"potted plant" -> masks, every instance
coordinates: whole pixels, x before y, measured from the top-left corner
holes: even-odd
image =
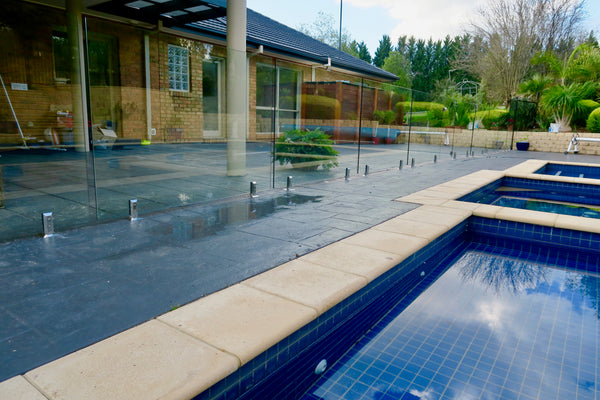
[[[297,129],[286,131],[282,136],[277,139],[275,147],[275,159],[282,165],[290,163],[295,168],[301,168],[307,170],[315,170],[320,166],[324,169],[329,169],[338,165],[337,156],[339,154],[332,146],[333,142],[328,134],[317,128],[317,129],[304,131]]]
[[[527,151],[530,145],[528,141],[529,136],[527,134],[527,136],[523,138],[520,140],[516,141],[516,146],[517,150],[523,151]]]

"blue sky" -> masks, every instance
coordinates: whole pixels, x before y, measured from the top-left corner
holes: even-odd
[[[343,27],[348,30],[353,39],[365,42],[373,55],[383,34],[389,34],[394,44],[400,35],[413,35],[418,38],[442,39],[446,34],[454,35],[462,33],[462,27],[466,25],[480,4],[485,4],[485,0],[343,0]],[[320,10],[331,15],[335,18],[337,28],[339,24],[340,0],[304,0],[300,1],[264,0],[247,0],[247,6],[252,9],[293,28],[297,28],[302,24],[309,24],[315,21]],[[587,0],[586,8],[588,15],[586,27],[600,33],[600,0]]]

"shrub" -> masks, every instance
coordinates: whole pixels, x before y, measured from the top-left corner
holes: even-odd
[[[532,102],[521,100],[516,101],[511,101],[510,107],[509,111],[514,121],[516,121],[514,128],[516,130],[529,130],[535,127],[537,122],[537,104]]]
[[[473,108],[472,104],[464,101],[460,101],[453,105],[452,104],[451,111],[452,118],[454,121],[454,125],[457,126],[465,127],[472,121],[472,117],[470,112]]]
[[[504,114],[508,114],[507,110],[496,109],[490,110],[483,112],[483,115],[481,119],[483,125],[486,129],[490,129],[494,127],[500,128],[501,127],[499,122],[501,118]]]
[[[426,126],[429,119],[427,115],[428,114],[413,114],[409,117],[408,115],[406,118],[407,119],[406,123],[409,123],[414,126]]]
[[[590,132],[599,133],[600,133],[600,108],[597,108],[591,112],[587,120],[587,125],[586,123],[587,128]]]
[[[395,114],[395,118],[394,123],[398,125],[399,125],[403,124],[405,112],[405,110],[403,102],[397,102],[394,109]]]
[[[385,111],[384,111],[377,110],[373,112],[373,120],[378,121],[380,124],[385,125],[389,125],[395,120],[396,116],[395,112],[391,110]]]
[[[440,111],[443,111],[445,107],[443,104],[431,102],[420,102],[416,101],[412,103],[412,111],[411,108],[411,101],[405,101],[403,102],[399,102],[396,104],[402,104],[405,110],[408,110],[414,112],[424,111],[428,111],[436,109]]]
[[[305,109],[305,114],[307,119],[334,119],[336,109],[341,105],[337,99],[323,96],[313,95],[303,95],[302,99]]]
[[[498,123],[501,128],[508,128],[508,126],[513,124],[513,119],[511,114],[509,113],[511,112],[507,112],[503,114],[498,118]]]
[[[592,100],[587,99],[579,101],[579,106],[574,115],[572,121],[571,125],[575,128],[576,127],[581,127],[586,126],[586,122],[588,118],[592,111],[600,107],[600,103]]]
[[[411,102],[407,101],[396,103],[396,109],[403,108],[412,112],[411,124],[425,125],[429,122],[429,126],[440,127],[445,126],[449,122],[448,113],[445,106],[442,104],[431,102],[418,102],[416,101],[412,103],[412,111],[411,108]],[[409,118],[405,117],[406,121],[408,122]]]
[[[283,136],[277,139],[275,147],[275,159],[282,165],[290,163],[294,166],[311,170],[315,170],[320,166],[327,169],[338,166],[337,155],[339,154],[332,146],[333,142],[328,134],[317,128],[318,129],[302,131],[297,129],[286,131]]]
[[[441,127],[449,125],[448,114],[447,110],[445,108],[433,107],[427,112],[427,116],[430,126],[437,127]]]

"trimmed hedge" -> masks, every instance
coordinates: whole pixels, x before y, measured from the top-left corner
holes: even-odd
[[[412,112],[413,114],[411,120],[412,124],[423,125],[428,125],[434,127],[443,127],[449,123],[448,112],[443,104],[431,102],[420,102],[416,101],[412,103]],[[405,112],[409,112],[411,109],[411,101],[405,101],[396,103],[396,109],[403,107]],[[410,122],[407,114],[404,118],[406,123]],[[421,113],[426,111],[426,114],[422,114],[414,115],[414,113]]]
[[[427,111],[438,111],[442,112],[445,107],[443,104],[431,102],[421,102],[415,101],[412,105],[412,112]],[[398,102],[397,105],[402,103],[404,110],[408,112],[411,111],[411,101],[405,101],[403,102]]]
[[[600,107],[600,103],[592,100],[587,99],[579,101],[579,110],[576,111],[572,121],[571,125],[577,127],[581,127],[586,126],[586,122],[592,111]]]
[[[509,112],[505,110],[501,109],[496,109],[492,110],[484,111],[481,120],[482,123],[485,128],[488,129],[495,127],[499,128],[503,128],[506,126],[501,126],[500,122],[506,120],[506,114],[509,114]]]
[[[597,108],[591,112],[587,120],[587,125],[586,123],[587,128],[590,132],[599,133],[600,133],[600,108]]]
[[[323,96],[313,95],[302,95],[302,99],[305,109],[305,114],[307,119],[335,119],[335,111],[337,107],[340,107],[340,103],[337,99]]]

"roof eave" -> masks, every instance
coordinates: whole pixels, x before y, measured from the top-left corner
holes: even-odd
[[[320,64],[325,64],[328,60],[328,56],[304,51],[295,48],[291,49],[285,46],[279,46],[273,43],[259,40],[261,39],[249,37],[246,44],[258,48],[261,44],[264,49],[273,53]],[[383,73],[370,72],[342,62],[332,59],[331,64],[332,67],[342,70],[350,71],[366,78],[372,78],[382,79],[389,82],[395,81],[399,79],[396,75],[390,73],[382,70]],[[226,44],[226,36],[222,32],[205,28],[200,28],[191,24],[186,24],[185,27],[174,27],[170,29],[204,36],[221,41]]]

